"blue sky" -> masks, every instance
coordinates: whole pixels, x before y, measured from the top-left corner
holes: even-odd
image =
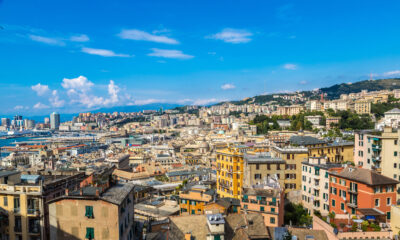
[[[65,113],[82,111],[104,107],[127,105],[138,105],[155,102],[190,104],[208,104],[224,100],[232,100],[266,93],[313,89],[343,82],[352,82],[369,78],[370,74],[376,79],[400,75],[400,36],[399,32],[400,20],[400,3],[396,1],[286,1],[282,0],[244,1],[126,1],[76,0],[63,1],[0,0],[0,114],[40,114],[56,110]]]

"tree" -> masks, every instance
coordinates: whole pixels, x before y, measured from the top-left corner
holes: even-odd
[[[296,204],[290,203],[285,206],[285,213],[284,218],[285,224],[290,224],[290,223],[295,226],[298,226],[311,225],[312,219],[312,218],[307,212],[301,204]]]
[[[288,230],[285,234],[284,238],[282,239],[285,240],[292,240],[293,238],[292,233],[289,231]]]

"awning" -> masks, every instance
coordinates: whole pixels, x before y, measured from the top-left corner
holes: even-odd
[[[360,208],[356,210],[358,211],[357,212],[361,213],[360,214],[368,217],[369,216],[381,216],[386,214],[377,209],[373,208]]]

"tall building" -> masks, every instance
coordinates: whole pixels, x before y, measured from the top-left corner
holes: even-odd
[[[241,189],[243,185],[243,170],[244,166],[243,159],[243,154],[248,150],[248,146],[238,146],[236,147],[231,147],[221,150],[217,151],[217,191],[218,195],[222,198],[227,197],[235,198],[239,199],[241,194]]]
[[[1,126],[7,127],[10,126],[10,119],[8,118],[2,118],[1,121]]]
[[[60,114],[56,112],[53,112],[50,116],[50,125],[51,129],[58,129],[60,124]]]
[[[316,212],[318,212],[323,216],[327,216],[329,212],[329,171],[338,170],[344,169],[341,164],[329,163],[326,162],[326,158],[316,157],[311,157],[302,163],[302,203],[305,209],[312,215]]]

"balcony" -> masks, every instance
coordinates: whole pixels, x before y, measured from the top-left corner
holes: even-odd
[[[263,200],[260,200],[259,203],[261,205],[267,205],[267,201]]]
[[[346,203],[348,207],[349,206],[351,208],[357,208],[358,207],[357,202],[348,202]]]
[[[39,215],[39,209],[28,209],[27,212],[29,215],[36,215],[34,216]]]
[[[20,212],[20,208],[14,208],[14,210],[13,210],[15,214],[21,213]]]
[[[357,188],[349,188],[348,190],[349,192],[354,194],[358,194],[358,192]]]

